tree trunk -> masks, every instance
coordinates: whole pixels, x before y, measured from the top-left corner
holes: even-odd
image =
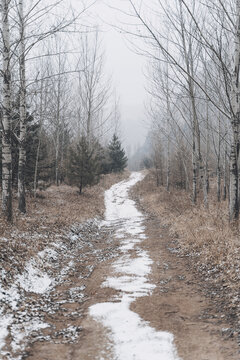
[[[219,113],[218,126],[218,145],[217,162],[217,201],[220,202],[221,200],[221,171],[220,167],[221,149],[221,128],[220,115]]]
[[[55,182],[58,187],[59,185],[59,129],[57,129],[57,135],[56,144],[55,161]]]
[[[60,185],[63,182],[64,178],[63,174],[64,160],[64,149],[65,135],[64,128],[63,126],[62,132],[61,149],[60,166]]]
[[[1,0],[2,10],[2,39],[4,44],[3,49],[3,96],[2,103],[3,113],[2,124],[3,128],[2,143],[2,208],[4,216],[8,221],[12,221],[12,166],[11,143],[11,111],[10,98],[11,94],[10,85],[11,81],[10,66],[10,50],[9,27],[8,13],[9,9],[9,0]]]
[[[209,185],[209,170],[208,166],[209,148],[209,133],[207,136],[207,147],[206,156],[205,167],[204,186],[204,204],[205,208],[208,208],[208,203]],[[208,132],[208,129],[207,130]]]
[[[39,159],[41,144],[41,139],[43,123],[43,79],[41,82],[40,105],[40,132],[38,142],[37,152],[36,157],[34,173],[34,198],[36,198],[37,185],[38,173],[38,167]]]
[[[82,182],[82,178],[80,178],[79,191],[80,196],[82,193],[82,189],[83,185]]]
[[[238,193],[238,155],[237,146],[234,142],[231,146],[230,161],[230,176],[229,197],[229,213],[230,221],[234,221],[234,220],[238,219],[239,214]]]
[[[184,158],[184,153],[182,152],[183,165],[185,177],[185,190],[188,191],[189,191],[189,178],[187,166]]]
[[[189,44],[186,44],[185,29],[183,13],[182,6],[182,2],[179,0],[180,10],[181,31],[183,50],[185,63],[187,72],[187,82],[188,86],[189,98],[191,103],[192,117],[192,128],[193,140],[192,138],[193,146],[192,161],[193,169],[192,167],[193,177],[193,194],[192,201],[195,205],[197,201],[197,180],[198,170],[199,168],[200,181],[200,185],[204,191],[203,183],[204,173],[204,169],[201,152],[201,137],[198,118],[196,106],[194,86],[193,78],[194,76],[194,71],[192,50],[192,46],[191,37],[189,40]]]
[[[231,222],[238,219],[239,213],[238,195],[239,191],[238,186],[238,167],[239,145],[239,131],[240,109],[240,98],[239,77],[240,55],[240,1],[236,0],[236,13],[237,17],[236,26],[235,45],[234,58],[234,69],[232,79],[231,103],[232,107],[232,129],[233,133],[231,146],[230,161],[230,174],[229,197],[229,217]]]
[[[60,73],[61,69],[60,64],[60,54],[59,57],[59,74],[57,88],[57,104],[56,123],[56,128],[57,132],[56,137],[56,144],[55,163],[55,181],[57,186],[59,186],[59,161],[60,141],[60,130],[61,132],[60,125],[60,113],[61,93],[61,77]]]
[[[166,185],[166,189],[169,193],[170,185],[170,103],[169,84],[169,75],[168,62],[167,65],[167,90],[166,88],[167,94],[166,93],[167,97],[167,172]]]
[[[41,138],[38,139],[38,144],[36,157],[34,173],[34,198],[36,198],[37,186],[38,180],[37,182],[38,176],[38,165],[40,152],[41,142]]]
[[[209,127],[209,108],[208,99],[206,99],[206,132],[207,130],[206,139],[206,156],[205,163],[204,190],[204,204],[205,208],[208,208],[208,203],[209,185],[209,150],[210,146]],[[206,79],[206,73],[205,76],[205,88],[207,88]]]
[[[169,193],[170,185],[170,146],[169,135],[168,133],[167,144],[167,174],[166,185],[166,189]]]
[[[223,180],[224,178],[223,191],[223,200],[225,201],[227,198],[227,147],[226,142],[225,140],[225,144],[224,161],[224,173]]]
[[[26,120],[26,90],[25,67],[25,33],[24,29],[25,25],[24,23],[23,8],[23,4],[22,0],[19,0],[19,9],[20,31],[20,38],[21,36],[20,45],[19,69],[20,73],[20,104],[19,108],[20,120],[20,126],[19,149],[18,177],[18,208],[22,213],[26,212],[25,185],[25,179],[26,157],[26,125],[27,127]]]
[[[217,201],[220,202],[221,200],[221,174],[220,165],[220,161],[218,158],[217,173]]]
[[[197,202],[197,170],[196,153],[195,137],[193,134],[193,138],[192,155],[192,203],[195,205]]]
[[[156,184],[158,188],[160,184],[159,177],[158,169],[156,167]]]

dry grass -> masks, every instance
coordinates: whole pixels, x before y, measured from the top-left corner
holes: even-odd
[[[169,227],[169,231],[172,238],[176,241],[179,252],[187,258],[190,265],[207,283],[207,292],[213,299],[221,301],[221,306],[239,327],[240,323],[240,298],[239,294],[240,276],[240,252],[239,229],[235,227],[231,227],[228,221],[228,213],[227,202],[217,203],[213,194],[210,198],[210,205],[207,211],[202,205],[192,206],[189,194],[184,191],[177,190],[173,190],[168,193],[163,187],[157,188],[153,174],[149,173],[142,183],[138,184],[135,189],[135,193],[139,196],[140,202],[145,210],[154,216],[158,217],[161,224]]]
[[[65,185],[61,185],[58,187],[53,185],[44,191],[39,191],[36,198],[28,196],[27,201],[27,214],[25,215],[20,214],[16,209],[14,212],[14,216],[13,225],[6,224],[1,218],[0,223],[0,236],[4,236],[14,229],[18,231],[34,231],[42,228],[44,231],[46,227],[49,231],[58,230],[74,223],[80,223],[90,218],[99,216],[103,216],[104,210],[104,191],[109,188],[113,184],[124,179],[128,176],[128,171],[118,174],[110,174],[102,177],[98,185],[84,189],[83,194],[79,196],[78,188]],[[14,208],[17,208],[17,200],[15,197],[14,202]]]
[[[172,224],[172,218],[181,215],[185,210],[191,206],[190,195],[184,191],[180,191],[174,190],[169,193],[162,187],[157,187],[155,179],[153,173],[149,172],[142,182],[138,183],[135,187],[135,193],[137,193],[145,210],[153,215],[161,218],[161,222],[165,224]]]
[[[58,187],[52,186],[46,190],[38,193],[38,197],[35,199],[29,196],[27,199],[27,215],[22,215],[16,210],[17,206],[17,198],[14,199],[14,219],[11,225],[0,219],[0,279],[2,270],[7,275],[5,282],[9,282],[16,273],[22,271],[26,261],[35,254],[53,241],[58,237],[64,236],[64,232],[69,229],[70,225],[81,223],[91,218],[102,217],[105,211],[104,200],[104,191],[112,186],[111,185],[128,177],[130,173],[126,172],[119,174],[112,174],[104,176],[99,183],[95,186],[84,189],[83,195],[79,195],[77,188],[64,185]]]

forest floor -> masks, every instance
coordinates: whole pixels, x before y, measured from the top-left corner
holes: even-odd
[[[124,173],[121,178],[110,176],[95,188],[88,189],[83,198],[76,194],[76,190],[65,186],[58,188],[52,187],[43,192],[41,198],[30,200],[30,215],[19,217],[11,228],[5,229],[0,239],[2,261],[0,295],[1,308],[0,315],[0,358],[5,360],[89,360],[93,359],[150,360],[214,360],[239,359],[236,325],[226,307],[217,308],[218,303],[206,296],[216,290],[217,284],[212,289],[210,279],[206,284],[193,265],[186,244],[180,249],[178,242],[181,235],[176,235],[180,228],[174,228],[170,220],[174,218],[175,210],[170,208],[169,200],[163,189],[155,190],[152,176],[148,175],[141,181],[141,174],[134,173],[130,178],[115,185],[106,193],[104,206],[103,197],[105,189],[127,177]],[[158,204],[161,196],[161,210]],[[184,214],[188,206],[185,202]],[[135,201],[129,199],[132,188],[131,196]]]

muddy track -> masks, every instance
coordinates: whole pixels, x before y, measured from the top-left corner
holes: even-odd
[[[85,336],[86,332],[82,325],[92,301],[102,281],[103,272],[101,268],[103,263],[107,266],[118,254],[119,240],[114,239],[111,235],[113,230],[99,225],[99,221],[91,220],[81,225],[73,226],[70,231],[50,245],[31,261],[34,266],[41,269],[41,274],[46,274],[53,280],[48,289],[42,293],[36,293],[34,284],[35,280],[41,279],[39,273],[34,279],[23,278],[28,288],[24,289],[18,286],[13,307],[2,299],[2,311],[10,318],[5,346],[1,349],[0,358],[5,360],[26,359],[67,359],[72,352],[75,343],[79,343]],[[98,271],[101,275],[98,285]]]
[[[168,233],[168,229],[160,224],[158,219],[153,217],[148,217],[145,223],[146,227],[147,240],[141,246],[148,251],[154,263],[152,267],[152,272],[150,276],[150,280],[157,285],[151,296],[147,299],[139,299],[132,305],[132,309],[137,312],[156,329],[169,331],[174,334],[176,346],[180,357],[184,360],[235,360],[239,359],[239,350],[237,344],[234,340],[223,335],[224,330],[228,328],[229,324],[225,323],[209,301],[201,292],[201,284],[188,267],[187,261],[179,255],[174,243]]]

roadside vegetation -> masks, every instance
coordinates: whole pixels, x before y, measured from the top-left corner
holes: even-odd
[[[168,192],[165,187],[156,185],[156,176],[154,170],[150,170],[143,181],[135,186],[134,193],[138,200],[140,205],[146,213],[158,219],[160,226],[166,226],[172,239],[172,246],[168,249],[178,256],[184,257],[190,270],[195,272],[195,275],[200,279],[199,287],[211,300],[215,305],[216,311],[221,313],[222,317],[230,323],[230,328],[226,330],[231,338],[233,336],[239,339],[240,329],[240,302],[239,291],[240,269],[240,248],[239,239],[240,233],[238,227],[230,225],[228,217],[228,206],[227,202],[218,202],[215,197],[216,179],[212,179],[210,183],[212,190],[209,195],[209,207],[207,210],[202,203],[198,207],[192,204],[190,193],[182,189],[173,188]]]
[[[115,183],[128,177],[128,172],[126,171],[121,173],[104,175],[97,185],[86,188],[82,196],[79,196],[78,188],[73,186],[65,185],[53,185],[44,190],[38,190],[36,198],[31,197],[27,197],[29,209],[28,215],[18,213],[14,214],[14,220],[11,225],[6,223],[4,219],[0,219],[0,240],[1,282],[8,286],[16,275],[22,272],[27,261],[32,258],[40,251],[49,246],[59,238],[64,237],[66,232],[68,232],[72,226],[78,226],[88,220],[95,219],[103,219],[105,209],[104,200],[104,192]],[[15,196],[13,204],[17,204],[17,199]]]

